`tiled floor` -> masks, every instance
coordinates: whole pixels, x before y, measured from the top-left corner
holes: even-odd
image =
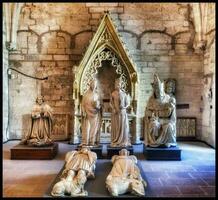
[[[134,151],[140,162],[148,183],[149,192],[147,192],[148,196],[161,197],[215,197],[215,150],[200,142],[178,142],[179,146],[182,150],[182,161],[147,161],[142,153],[142,145],[134,145]],[[74,146],[64,143],[59,143],[59,152],[55,159],[51,160],[10,160],[10,148],[17,144],[19,141],[12,141],[3,145],[3,197],[42,197],[61,169],[64,164],[64,159],[66,152],[72,150]]]
[[[143,169],[147,178],[148,183],[151,189],[151,193],[150,196],[161,197],[203,197],[208,196],[215,197],[215,150],[209,147],[203,143],[197,142],[184,142],[179,144],[179,146],[182,150],[182,161],[150,161],[146,160],[142,162]]]

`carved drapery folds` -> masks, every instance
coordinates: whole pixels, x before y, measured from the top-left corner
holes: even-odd
[[[79,136],[81,130],[79,130],[81,113],[81,103],[83,95],[89,87],[89,83],[97,76],[104,82],[103,87],[104,87],[102,91],[107,91],[103,99],[106,106],[108,104],[109,100],[108,96],[112,87],[113,89],[114,79],[120,77],[121,79],[121,84],[122,90],[129,94],[131,98],[132,102],[131,106],[132,110],[131,114],[136,114],[137,109],[137,96],[136,92],[137,88],[137,82],[138,80],[136,68],[129,56],[127,51],[124,46],[124,42],[120,38],[108,12],[103,17],[99,26],[84,55],[84,56],[79,65],[74,67],[75,77],[73,85],[73,96],[75,108],[74,111],[75,115],[74,124],[74,133],[71,139],[71,143],[79,143]],[[109,83],[105,81],[104,77],[106,73],[106,78],[110,77],[109,78],[110,85],[110,89],[105,86]],[[137,137],[134,135],[132,138],[135,140],[139,141],[140,134],[139,132]],[[135,116],[132,123],[136,127],[136,123],[133,122],[136,121],[136,116]],[[137,134],[135,128],[132,128],[134,134]],[[108,71],[101,72],[107,68]],[[100,76],[103,72],[104,76]],[[113,77],[111,78],[110,76],[112,73]],[[111,73],[111,74],[107,74],[107,72]]]

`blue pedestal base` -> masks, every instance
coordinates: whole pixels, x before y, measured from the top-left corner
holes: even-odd
[[[157,148],[151,147],[146,147],[143,143],[143,149],[144,155],[145,155],[147,160],[171,160],[180,161],[181,159],[181,150],[178,146],[176,147],[165,148],[155,147]]]

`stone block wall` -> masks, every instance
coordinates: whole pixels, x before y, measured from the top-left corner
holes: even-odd
[[[204,17],[208,19],[205,20],[207,21],[205,29],[206,31],[205,33],[206,47],[204,55],[203,74],[203,78],[202,83],[203,81],[202,100],[202,132],[201,139],[211,145],[215,147],[215,123],[216,125],[215,118],[215,97],[216,93],[215,88],[215,19],[215,3],[210,3],[212,4],[208,4],[207,13]]]
[[[135,63],[139,75],[138,94],[138,116],[143,119],[146,103],[151,93],[151,82],[153,78],[153,73],[157,72],[162,80],[166,78],[175,78],[177,81],[177,87],[176,96],[178,104],[189,104],[189,109],[177,110],[177,116],[187,116],[197,117],[197,129],[198,137],[201,137],[201,131],[202,113],[200,112],[201,104],[201,92],[203,85],[201,80],[203,75],[204,58],[202,53],[195,53],[192,48],[194,37],[194,26],[190,14],[190,5],[185,3],[72,3],[25,3],[22,8],[19,21],[18,38],[18,51],[10,54],[10,61],[18,63],[20,70],[29,74],[42,77],[48,76],[48,80],[40,83],[20,76],[21,84],[17,83],[18,79],[11,81],[11,107],[14,107],[11,117],[11,134],[15,137],[20,138],[22,134],[21,120],[23,115],[29,113],[33,104],[39,87],[46,101],[54,108],[55,112],[60,112],[73,113],[72,89],[74,78],[74,65],[78,65],[84,53],[100,22],[101,18],[106,10],[110,11],[112,17],[117,27],[119,34]]]

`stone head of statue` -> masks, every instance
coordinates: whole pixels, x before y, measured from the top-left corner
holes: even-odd
[[[120,88],[121,90],[121,78],[117,78],[115,81],[115,89],[119,90]]]
[[[167,79],[165,82],[165,92],[170,95],[175,95],[176,81],[175,79]]]
[[[36,104],[37,102],[40,106],[44,101],[43,96],[39,95],[36,99]]]
[[[67,174],[68,176],[72,176],[72,178],[75,174],[76,173],[72,170],[69,170]]]
[[[152,84],[150,85],[152,85],[155,97],[155,98],[160,99],[164,96],[165,92],[164,91],[164,83],[161,82],[157,74],[154,74],[154,79]]]
[[[87,147],[82,147],[80,151],[82,153],[87,154],[90,149]]]
[[[124,156],[129,156],[129,151],[127,149],[123,149],[119,151],[119,155]]]

